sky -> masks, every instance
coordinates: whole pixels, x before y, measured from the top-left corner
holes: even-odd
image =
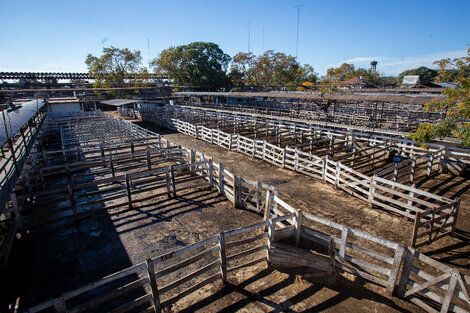
[[[327,68],[340,66],[343,62],[352,63],[357,67],[369,68],[372,60],[378,61],[377,70],[384,75],[397,75],[404,70],[424,66],[433,67],[434,60],[464,56],[470,44],[470,0],[450,1],[419,0],[365,1],[343,1],[283,0],[189,1],[93,0],[40,0],[0,0],[0,71],[45,72],[87,72],[85,61],[87,54],[101,55],[103,47],[113,46],[141,51],[144,66],[166,48],[196,41],[215,42],[226,53],[232,56],[241,51],[250,51],[258,55],[269,49],[296,56],[296,49],[298,5],[300,5],[298,59],[300,63],[312,65],[317,73],[325,75]]]

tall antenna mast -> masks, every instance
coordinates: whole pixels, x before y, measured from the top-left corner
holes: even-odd
[[[151,63],[150,58],[150,49],[149,38],[147,38],[147,42],[148,54],[148,62],[150,68],[150,61]]]
[[[298,54],[299,38],[299,29],[300,13],[300,8],[304,6],[302,5],[295,5],[294,8],[297,8],[298,13],[297,18],[297,30],[296,47],[296,59],[298,58]]]
[[[264,29],[264,26],[262,29],[262,49],[264,54],[265,48],[265,44],[264,46],[265,42]]]
[[[248,27],[249,25],[248,30],[248,53],[250,53],[251,36],[251,23],[248,23]]]

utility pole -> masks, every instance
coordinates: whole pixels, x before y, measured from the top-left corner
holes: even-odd
[[[294,8],[297,8],[298,13],[297,18],[297,28],[296,45],[296,59],[298,58],[298,54],[299,38],[299,30],[300,12],[300,8],[304,6],[302,5],[295,5]]]

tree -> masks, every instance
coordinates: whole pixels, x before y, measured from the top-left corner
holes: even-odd
[[[272,50],[268,50],[262,55],[256,56],[252,53],[245,53],[241,52],[234,56],[229,76],[235,85],[262,85],[266,86],[271,85],[300,85],[304,82],[308,81],[314,83],[317,81],[317,75],[311,66],[307,64],[302,65],[292,56]]]
[[[398,82],[401,84],[403,80],[404,76],[413,75],[419,75],[421,83],[426,83],[433,82],[438,75],[439,75],[438,71],[429,68],[424,66],[414,69],[406,70],[399,74],[398,78]]]
[[[94,87],[99,88],[108,88],[112,87],[116,88],[139,85],[143,83],[145,79],[148,79],[148,72],[146,68],[142,67],[141,63],[142,59],[140,51],[136,50],[132,51],[126,48],[120,49],[112,46],[108,48],[103,48],[103,56],[98,57],[88,54],[85,62],[88,68],[90,75],[95,78]]]
[[[194,42],[187,45],[183,45],[175,47],[171,47],[162,51],[151,63],[156,72],[167,76],[174,81],[175,85],[185,85],[207,87],[211,88],[224,86],[227,82],[226,71],[231,58],[221,50],[217,44],[206,42]]]
[[[420,125],[416,131],[410,134],[410,138],[422,144],[430,141],[434,138],[442,138],[448,136],[452,136],[461,139],[461,145],[465,147],[470,147],[470,48],[468,48],[466,56],[460,58],[450,59],[443,59],[434,63],[439,66],[439,80],[445,80],[451,69],[455,76],[455,80],[459,85],[459,87],[449,88],[443,90],[442,94],[448,97],[440,101],[435,100],[425,105],[426,109],[436,111],[442,111],[446,112],[446,118],[436,124],[425,123]]]
[[[379,73],[370,69],[358,68],[357,70],[353,64],[343,63],[340,67],[336,68],[329,68],[327,71],[327,78],[329,82],[340,82],[351,78],[358,77],[362,77],[363,81],[367,83],[376,85],[378,82],[380,77]]]

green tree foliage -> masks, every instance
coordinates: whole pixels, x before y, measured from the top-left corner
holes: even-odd
[[[108,48],[103,48],[103,55],[99,57],[88,54],[85,62],[91,75],[95,77],[94,87],[99,88],[108,88],[112,87],[116,88],[141,85],[149,78],[147,69],[141,66],[142,59],[140,51],[132,51],[126,48],[120,49],[112,46]]]
[[[262,55],[256,56],[252,53],[245,53],[241,52],[234,56],[229,76],[233,84],[238,86],[247,85],[280,85],[284,86],[289,85],[299,85],[306,81],[314,83],[318,80],[317,75],[309,64],[302,65],[292,56],[272,50],[268,50]]]
[[[403,80],[404,76],[413,75],[419,75],[421,83],[424,83],[433,82],[438,75],[439,75],[438,71],[429,68],[424,66],[414,69],[406,70],[399,74],[398,78],[398,82],[401,84]]]
[[[446,81],[450,72],[454,75],[455,81],[461,86],[446,89],[441,93],[448,97],[440,101],[433,101],[425,105],[428,110],[438,111],[442,111],[446,112],[446,118],[437,124],[433,124],[427,123],[421,124],[415,132],[410,134],[410,138],[418,142],[423,144],[430,141],[434,138],[442,138],[448,136],[452,136],[461,139],[461,145],[465,147],[470,147],[470,49],[468,49],[466,56],[451,60],[449,58],[434,62],[439,66],[439,80]]]
[[[229,62],[231,58],[221,50],[217,44],[206,42],[194,42],[187,45],[183,45],[175,47],[171,47],[162,51],[151,63],[156,72],[167,76],[174,81],[175,85],[183,86],[185,85],[207,87],[220,87],[225,85],[227,81],[226,72]]]
[[[336,68],[329,68],[327,71],[327,82],[340,82],[351,78],[358,77],[362,77],[363,81],[370,84],[377,84],[379,80],[380,76],[378,72],[369,69],[359,68],[357,70],[353,64],[343,63],[340,67]]]

